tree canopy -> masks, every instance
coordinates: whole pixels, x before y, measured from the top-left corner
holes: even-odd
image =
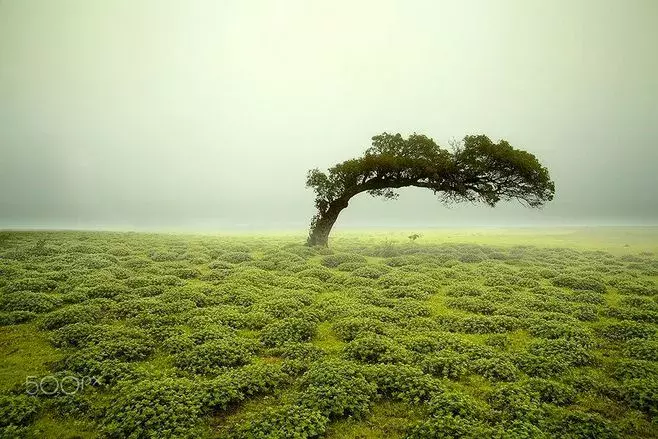
[[[554,185],[546,168],[542,166],[533,154],[514,148],[504,139],[495,144],[486,135],[471,135],[464,137],[462,141],[454,144],[451,150],[443,149],[426,135],[414,134],[406,138],[399,134],[383,133],[372,138],[372,144],[361,157],[344,161],[323,172],[316,168],[308,172],[306,186],[314,189],[317,212],[312,219],[308,245],[327,245],[329,234],[338,216],[352,197],[362,192],[391,199],[398,198],[395,189],[406,187],[418,187],[432,190],[442,202],[483,202],[493,207],[500,201],[516,199],[528,207],[541,207],[544,203],[553,199]]]

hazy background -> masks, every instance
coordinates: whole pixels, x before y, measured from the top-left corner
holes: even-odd
[[[313,212],[313,192],[303,187],[307,168],[324,168],[362,153],[373,135],[383,131],[427,134],[441,144],[468,134],[483,133],[534,153],[549,168],[557,186],[556,200],[539,212],[516,205],[443,207],[428,190],[405,190],[398,201],[385,201],[364,195],[355,198],[339,220],[338,227],[590,224],[658,224],[658,55],[658,0],[361,1],[79,0],[0,0],[0,227],[246,228],[305,228]]]

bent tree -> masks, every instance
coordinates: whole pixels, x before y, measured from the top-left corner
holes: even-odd
[[[330,232],[342,210],[348,207],[349,200],[357,194],[364,192],[389,199],[398,198],[395,189],[406,187],[417,187],[430,189],[444,202],[481,201],[493,207],[500,201],[516,199],[528,207],[540,207],[546,202],[552,200],[554,193],[554,184],[547,169],[541,165],[533,154],[514,148],[504,139],[495,144],[485,135],[466,136],[461,142],[454,144],[450,151],[440,147],[430,138],[424,135],[414,134],[405,139],[399,134],[383,134],[372,137],[372,146],[366,150],[363,156],[342,162],[323,172],[316,168],[308,172],[306,186],[314,189],[317,212],[312,219],[307,244],[327,246]]]

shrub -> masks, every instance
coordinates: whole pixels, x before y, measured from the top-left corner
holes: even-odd
[[[433,395],[443,390],[439,381],[424,373],[419,368],[407,365],[397,364],[380,364],[366,367],[365,371],[368,381],[377,385],[377,393],[382,397],[390,398],[402,401],[411,404],[426,401]]]
[[[623,322],[610,323],[600,328],[600,332],[602,336],[610,340],[619,342],[622,341],[627,341],[633,339],[646,339],[651,337],[657,332],[653,325],[640,323],[629,321],[621,321]]]
[[[331,268],[335,268],[342,264],[347,263],[357,263],[362,264],[367,263],[366,258],[360,255],[345,253],[339,253],[325,256],[321,259],[321,264],[326,267]]]
[[[484,403],[462,392],[450,391],[434,394],[427,403],[428,412],[434,417],[457,416],[466,419],[480,419],[486,416],[488,408]]]
[[[238,392],[243,395],[249,397],[260,394],[273,391],[280,386],[289,381],[290,376],[283,372],[282,368],[279,364],[257,363],[247,365],[238,369],[230,371],[228,375]]]
[[[37,317],[37,314],[32,312],[26,311],[15,311],[11,312],[0,312],[0,326],[14,325],[27,322],[32,320]]]
[[[540,378],[532,378],[522,384],[532,392],[538,394],[541,402],[564,406],[572,404],[575,400],[577,395],[576,391],[570,386],[559,382]]]
[[[488,300],[480,298],[459,297],[457,298],[448,298],[446,301],[446,305],[451,308],[457,309],[469,312],[490,315],[496,311],[497,305]]]
[[[325,282],[333,277],[332,271],[324,267],[320,266],[321,267],[314,267],[303,270],[297,273],[297,277],[302,279],[307,278],[319,279],[318,280]]]
[[[478,334],[501,333],[512,331],[519,328],[521,325],[520,321],[516,318],[504,316],[493,316],[473,315],[445,321],[444,325],[451,331],[456,332],[460,332],[470,334]]]
[[[391,339],[377,334],[369,333],[364,333],[347,344],[344,350],[345,358],[371,364],[382,363],[393,363],[404,362],[409,359],[409,353]]]
[[[324,355],[324,351],[320,348],[309,343],[286,343],[274,350],[274,353],[279,355],[285,359],[301,360],[316,361],[322,359]]]
[[[36,293],[24,291],[25,292],[18,292],[10,293],[0,297],[0,309],[7,311],[24,311],[36,313],[43,313],[51,311],[62,304],[62,300],[56,297],[43,293]]]
[[[624,356],[639,360],[654,361],[654,362],[658,361],[658,340],[630,339],[623,345],[622,352]]]
[[[589,331],[572,322],[565,322],[540,319],[533,319],[528,326],[528,330],[533,336],[550,339],[565,338],[573,339],[589,343],[591,343],[592,336]]]
[[[340,264],[335,268],[339,271],[348,272],[352,272],[360,268],[367,267],[367,264],[362,262],[345,262]]]
[[[310,341],[314,335],[316,330],[316,324],[307,320],[299,318],[287,318],[280,321],[274,322],[264,327],[260,334],[260,339],[263,344],[268,347],[280,346],[285,343],[296,342],[303,342]]]
[[[658,379],[658,363],[651,361],[627,359],[619,359],[610,364],[610,376],[621,381],[632,379],[653,378]]]
[[[331,326],[341,340],[346,341],[351,341],[361,334],[367,332],[380,334],[384,334],[384,324],[380,321],[372,318],[364,317],[349,317],[337,321]]]
[[[502,334],[497,334],[489,336],[485,341],[485,345],[493,347],[503,350],[506,350],[510,348],[512,344],[512,340],[508,335]]]
[[[513,381],[517,378],[518,370],[514,364],[508,360],[499,357],[497,358],[485,358],[479,359],[473,362],[473,370],[477,373],[491,380],[502,381]]]
[[[319,411],[296,405],[290,404],[275,408],[269,407],[249,417],[245,422],[241,424],[232,432],[231,437],[238,439],[296,438],[315,438],[324,435],[329,419]]]
[[[605,303],[605,297],[598,293],[583,291],[568,297],[574,302],[597,305]]]
[[[96,341],[100,338],[106,327],[89,323],[74,323],[62,327],[54,331],[51,337],[51,341],[55,347],[74,347],[84,345],[92,341]]]
[[[79,304],[81,305],[73,305],[53,311],[45,315],[41,323],[44,329],[53,330],[72,323],[88,323],[97,322],[101,316],[101,307],[86,305]]]
[[[433,354],[426,357],[421,364],[423,371],[437,377],[443,378],[458,379],[465,375],[469,372],[469,361],[467,356],[448,350],[444,350],[439,353]]]
[[[233,367],[247,364],[253,359],[253,347],[251,343],[235,338],[226,338],[228,339],[212,340],[183,351],[178,354],[175,359],[175,364],[178,368],[195,373],[210,373],[215,372],[224,367]]]
[[[550,281],[556,286],[569,288],[575,290],[588,290],[603,294],[606,292],[605,284],[597,280],[583,276],[571,275],[560,275],[554,278]]]
[[[654,296],[658,293],[658,288],[653,281],[647,280],[643,281],[636,279],[632,280],[622,280],[615,283],[615,287],[618,289],[621,294],[631,294],[647,296]]]
[[[57,282],[53,280],[42,278],[24,278],[11,281],[6,285],[4,286],[4,290],[9,293],[22,291],[35,292],[50,292],[55,290],[58,286]]]
[[[533,341],[528,345],[528,352],[533,355],[549,359],[558,359],[571,366],[585,366],[593,363],[594,357],[590,351],[579,342],[573,340],[562,338],[552,340],[546,339],[541,339]]]
[[[430,311],[428,307],[424,304],[414,299],[410,298],[402,298],[393,302],[393,309],[401,318],[405,320],[410,318],[419,317],[425,317],[430,316]]]
[[[309,409],[318,411],[328,417],[339,417],[347,414],[358,416],[365,414],[369,409],[376,391],[376,386],[367,381],[361,371],[353,363],[342,361],[334,360],[316,363],[303,375],[300,381],[302,392],[300,399],[300,404]]]
[[[593,322],[599,319],[598,311],[596,307],[591,305],[585,304],[581,304],[573,307],[571,314],[579,320],[586,322]]]
[[[124,294],[130,293],[131,289],[121,283],[117,283],[103,282],[105,283],[98,284],[86,289],[85,291],[88,296],[92,298],[112,298],[119,295]]]
[[[35,397],[23,394],[19,395],[0,395],[0,428],[12,426],[19,427],[26,426],[32,423],[36,418],[40,409],[40,401]]]
[[[233,252],[228,252],[222,255],[221,259],[232,264],[237,264],[253,260],[251,256],[248,252],[238,251],[231,251]]]
[[[514,362],[519,369],[531,377],[547,377],[559,375],[565,371],[570,365],[564,362],[561,356],[555,357],[545,357],[542,355],[536,355],[525,352],[517,354],[514,358]]]
[[[523,387],[517,384],[505,384],[495,389],[488,398],[488,401],[495,412],[495,416],[504,421],[518,420],[534,422],[541,418],[541,410],[538,404],[539,400],[539,394],[528,388]]]
[[[491,437],[498,439],[552,439],[551,436],[536,426],[529,422],[521,420],[514,420],[510,422],[508,421],[497,425],[494,431],[492,431]]]
[[[473,297],[480,296],[487,291],[482,287],[474,284],[463,283],[454,285],[446,289],[445,294],[450,297]]]
[[[632,379],[623,383],[623,392],[626,400],[630,406],[646,413],[652,417],[658,416],[658,380],[654,375],[654,377],[639,379]]]
[[[104,422],[103,429],[106,436],[119,438],[130,437],[192,438],[199,436],[198,421],[202,411],[202,395],[194,389],[198,388],[193,381],[179,378],[167,378],[163,379],[151,379],[136,383],[132,383],[121,386],[116,393],[117,397],[109,407]]]
[[[94,348],[102,352],[102,357],[109,359],[127,361],[140,361],[145,359],[155,350],[155,344],[148,334],[142,330],[134,328],[120,328],[112,328],[106,331],[100,338]]]
[[[435,352],[444,347],[444,343],[435,335],[430,335],[421,334],[417,335],[411,335],[400,338],[399,341],[405,348],[415,353],[424,355]]]
[[[379,278],[388,272],[388,270],[382,266],[368,265],[364,265],[366,266],[361,266],[352,271],[352,275],[365,278],[373,279],[377,279]]]
[[[289,297],[275,296],[265,301],[259,302],[251,309],[254,311],[262,311],[277,319],[282,319],[288,317],[304,307],[306,304],[298,297]]]
[[[620,434],[609,422],[599,415],[594,413],[588,413],[571,409],[553,409],[550,417],[542,424],[543,430],[550,432],[555,437],[565,437],[577,439],[594,438],[600,439],[619,438]]]
[[[442,417],[432,418],[409,428],[406,438],[411,439],[442,439],[465,438],[471,438],[492,437],[493,432],[491,428],[479,421],[449,415]]]

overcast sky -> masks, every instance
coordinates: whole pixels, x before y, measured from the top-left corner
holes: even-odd
[[[305,228],[314,211],[312,191],[304,187],[306,171],[314,167],[324,168],[362,153],[373,135],[383,132],[423,133],[445,146],[452,137],[483,133],[534,153],[549,169],[556,184],[556,199],[540,211],[513,204],[445,207],[424,189],[404,189],[398,201],[386,201],[363,194],[353,200],[336,227],[586,224],[658,224],[658,25],[658,0],[481,0],[429,1],[287,0],[0,0],[0,227],[255,228]]]

